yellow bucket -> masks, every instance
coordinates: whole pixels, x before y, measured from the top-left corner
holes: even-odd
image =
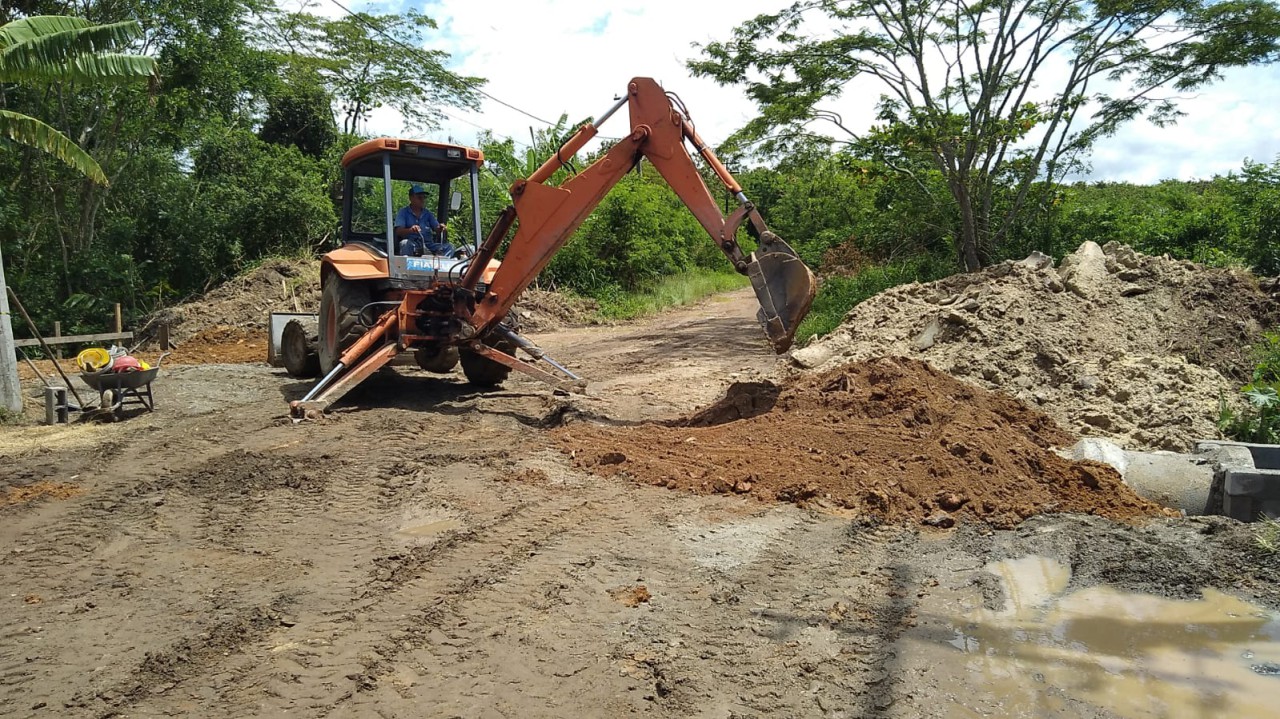
[[[107,350],[100,348],[90,348],[82,351],[76,356],[76,364],[82,371],[89,372],[99,372],[110,368],[114,361],[110,354]]]

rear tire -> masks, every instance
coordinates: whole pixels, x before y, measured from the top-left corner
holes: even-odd
[[[504,382],[511,372],[511,368],[463,348],[460,352],[460,361],[464,374],[471,385],[485,389],[496,388]],[[494,332],[483,339],[483,343],[506,354],[514,356],[517,347],[514,343],[500,337]],[[519,328],[514,313],[510,313],[502,324],[517,332]]]
[[[318,352],[321,373],[326,375],[335,367],[343,352],[353,344],[367,329],[359,319],[360,311],[371,302],[370,288],[364,282],[346,280],[333,271],[324,283],[320,305],[319,328],[320,335]]]

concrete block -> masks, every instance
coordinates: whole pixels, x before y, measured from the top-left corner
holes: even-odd
[[[1127,451],[1111,441],[1099,438],[1084,438],[1077,442],[1071,449],[1069,453],[1070,458],[1076,460],[1091,460],[1112,466],[1124,478],[1128,466]]]
[[[1223,488],[1222,513],[1232,518],[1247,522],[1257,521],[1260,517],[1280,518],[1280,470],[1233,470],[1226,470]]]
[[[1280,445],[1215,441],[1199,441],[1195,447],[1207,457],[1211,457],[1217,470],[1213,492],[1216,512],[1244,522],[1252,522],[1263,516],[1274,518],[1280,517]]]
[[[69,408],[67,400],[67,388],[59,386],[45,386],[44,391],[44,399],[46,418],[45,423],[49,425],[58,424],[65,424],[69,422]]]

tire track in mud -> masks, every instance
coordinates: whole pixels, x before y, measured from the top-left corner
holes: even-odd
[[[420,565],[415,572],[417,576],[395,589],[377,609],[385,628],[374,633],[362,657],[363,671],[353,678],[356,691],[371,691],[390,674],[400,656],[431,643],[433,632],[443,632],[449,641],[466,643],[466,637],[447,632],[449,622],[466,622],[464,605],[474,597],[518,571],[537,556],[570,535],[588,531],[592,519],[602,522],[599,501],[576,497],[527,504],[503,515],[486,526],[462,536],[450,547],[440,552],[434,561]],[[325,716],[340,709],[357,695],[347,692],[321,715]]]
[[[209,626],[197,626],[164,649],[148,653],[125,681],[97,697],[107,702],[109,713],[120,713],[165,696],[194,679],[209,697],[232,691],[254,668],[244,664],[243,648],[297,623],[291,612],[303,598],[348,599],[361,582],[361,573],[343,570],[349,561],[327,562],[326,557],[352,558],[373,556],[379,534],[366,528],[369,508],[380,501],[389,474],[375,470],[378,481],[371,480],[366,462],[375,451],[341,458],[328,454],[309,456],[283,451],[299,445],[331,446],[328,441],[308,442],[297,439],[255,451],[236,449],[183,474],[183,485],[171,493],[176,515],[193,518],[188,540],[206,552],[215,545],[256,558],[259,570],[247,576],[238,571],[235,584],[253,578],[268,585],[273,594],[258,597],[261,603],[239,608],[231,617]],[[383,466],[390,467],[401,461],[401,453],[377,453]],[[330,579],[318,586],[306,580],[314,570]],[[293,540],[286,544],[278,540],[287,533]],[[308,552],[323,548],[323,553],[307,556]]]
[[[244,658],[236,664],[244,668],[217,699],[201,706],[201,713],[232,716],[292,711],[322,716],[341,708],[354,697],[375,687],[400,654],[428,642],[428,635],[471,596],[516,571],[537,554],[591,515],[589,500],[553,497],[519,505],[468,531],[453,532],[432,546],[404,554],[391,581],[375,579],[376,564],[362,568],[367,580],[341,603],[314,605],[296,615],[297,626],[272,635],[244,649]],[[150,702],[146,708],[159,710],[164,702]]]
[[[113,628],[128,623],[140,609],[132,597],[139,588],[161,593],[174,590],[163,582],[158,585],[127,557],[163,555],[165,549],[162,529],[157,526],[157,507],[163,504],[160,477],[166,474],[159,461],[137,446],[123,448],[112,442],[85,456],[71,455],[57,464],[87,477],[85,495],[68,501],[33,506],[0,533],[8,548],[0,573],[4,585],[26,596],[26,607],[0,616],[0,636],[39,635],[37,646],[25,641],[0,644],[0,714],[28,710],[37,702],[23,705],[35,686],[67,687],[67,694],[91,681],[98,684],[118,670],[118,664],[101,660],[120,653],[119,639],[111,636]],[[166,459],[166,463],[195,464],[222,451],[206,439],[190,435],[165,444],[183,449],[178,459]],[[156,630],[175,624],[171,614],[188,606],[180,600],[155,613]],[[74,654],[51,655],[38,647],[76,647]],[[109,629],[90,632],[87,628],[104,626]]]
[[[276,590],[291,593],[297,615],[287,623],[315,630],[301,641],[276,642],[276,634],[284,625],[268,626],[226,651],[203,671],[182,672],[176,681],[161,681],[144,661],[120,687],[114,710],[167,704],[170,696],[200,696],[204,706],[232,715],[260,714],[264,688],[268,695],[289,695],[295,692],[273,688],[297,675],[298,664],[324,665],[341,638],[353,632],[365,637],[364,627],[378,602],[437,562],[446,562],[475,540],[484,543],[480,555],[493,555],[506,540],[487,536],[492,531],[507,537],[510,526],[535,526],[542,516],[539,501],[519,505],[468,531],[446,535],[431,546],[407,550],[382,521],[369,519],[430,492],[434,483],[462,460],[506,466],[507,449],[490,452],[454,451],[449,443],[425,451],[414,445],[414,433],[402,430],[321,461],[332,464],[323,481],[323,491],[303,493],[290,503],[254,501],[254,497],[224,500],[224,481],[237,462],[226,463],[203,483],[209,491],[198,492],[184,511],[202,517],[204,525],[225,530],[199,532],[212,539],[232,541],[245,551],[280,553],[295,547],[310,548],[310,556],[294,557],[300,570],[292,582],[274,582]],[[324,674],[334,687],[351,685],[354,670]],[[388,561],[397,565],[388,582],[376,578]],[[333,446],[328,437],[310,437],[301,445]],[[165,653],[182,657],[190,635]],[[318,461],[292,456],[281,464]],[[301,662],[293,660],[291,648],[300,648]],[[288,544],[278,541],[282,531],[291,535]],[[254,482],[262,483],[264,472],[254,472]],[[559,530],[542,531],[543,542]],[[151,689],[136,690],[138,683]],[[468,558],[462,566],[476,564]]]
[[[306,460],[242,449],[231,450],[203,434],[189,431],[160,442],[172,454],[160,459],[148,455],[148,445],[136,445],[104,462],[91,493],[52,512],[35,512],[16,537],[3,572],[10,586],[30,589],[34,604],[45,603],[19,615],[8,613],[0,629],[6,633],[40,630],[44,645],[62,648],[61,654],[42,655],[12,644],[0,649],[0,708],[28,709],[20,704],[33,686],[65,687],[70,698],[42,695],[73,708],[126,707],[139,699],[139,686],[154,688],[163,683],[155,657],[176,657],[167,673],[191,677],[206,660],[220,657],[238,644],[229,638],[237,626],[251,636],[293,591],[279,576],[297,558],[274,556],[280,528],[265,507],[282,505],[297,518],[324,512],[325,472],[303,466]],[[203,649],[211,640],[219,650],[211,654]]]

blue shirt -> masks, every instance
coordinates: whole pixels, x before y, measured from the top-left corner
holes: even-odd
[[[432,213],[424,206],[420,214],[415,215],[411,206],[407,206],[398,211],[395,221],[395,227],[400,228],[407,228],[416,225],[423,226],[430,229],[431,233],[423,233],[426,237],[430,237],[435,231],[439,225],[438,221]]]

